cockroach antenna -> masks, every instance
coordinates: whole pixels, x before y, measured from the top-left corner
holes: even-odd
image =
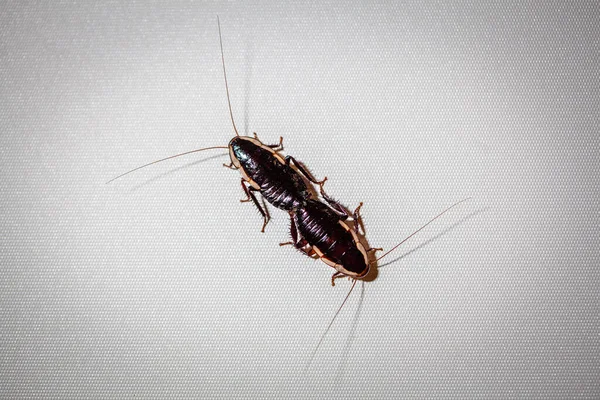
[[[236,136],[240,136],[236,127],[233,115],[231,103],[226,72],[222,39],[221,29],[219,17],[217,16],[221,57],[223,72],[225,83],[228,105],[231,120]],[[113,182],[113,181],[131,173],[138,170],[154,164],[174,158],[189,154],[211,149],[227,149],[230,147],[220,146],[213,146],[215,147],[210,147],[189,151],[175,155],[151,162],[133,169],[122,174],[106,182],[106,184]]]
[[[305,375],[313,361],[316,354],[324,340],[327,334],[331,328],[336,318],[346,303],[356,284],[358,280],[354,279],[353,283],[344,300],[337,310],[321,337],[318,343],[314,349],[308,362],[304,369]]]
[[[473,198],[469,197],[458,202],[452,205],[436,216],[429,221],[399,243],[381,256],[376,259],[377,262],[395,250],[408,240],[419,232],[451,209],[458,205]]]
[[[235,124],[233,115],[228,86],[224,56],[222,40],[221,28],[219,16],[217,15],[218,28],[219,32],[219,38],[221,54],[223,73],[224,77],[227,96],[229,110],[232,123],[236,136],[240,136],[238,132],[237,128]]]
[[[185,152],[154,161],[141,166],[137,167],[118,176],[106,182],[108,184],[122,177],[140,169],[147,167],[154,164],[174,158],[182,156],[193,153],[214,149],[228,149],[228,146],[214,146],[212,147],[202,148]]]

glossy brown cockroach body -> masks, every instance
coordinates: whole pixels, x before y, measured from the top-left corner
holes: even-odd
[[[368,253],[379,249],[365,249],[359,238],[359,206],[352,215],[339,203],[328,196],[322,188],[326,178],[319,182],[310,174],[291,156],[284,157],[277,152],[283,148],[281,136],[277,145],[267,145],[261,142],[254,133],[254,137],[239,135],[233,116],[226,72],[220,23],[217,17],[222,65],[230,117],[235,134],[227,146],[215,146],[193,150],[157,160],[133,169],[112,179],[108,183],[147,166],[181,156],[213,149],[228,149],[231,160],[230,164],[224,164],[227,168],[239,170],[242,176],[241,185],[247,197],[240,202],[252,201],[263,217],[262,233],[270,218],[257,199],[253,192],[259,192],[267,202],[278,208],[289,212],[291,219],[291,233],[293,242],[281,243],[281,245],[291,244],[312,258],[318,258],[337,271],[332,275],[332,285],[336,278],[344,276],[354,279],[364,279],[373,263],[369,261]],[[320,185],[320,192],[328,205],[316,199],[304,180]],[[353,216],[354,224],[352,228],[344,221]],[[383,255],[389,254],[405,241],[402,242]],[[413,234],[413,235],[429,224],[432,220]]]

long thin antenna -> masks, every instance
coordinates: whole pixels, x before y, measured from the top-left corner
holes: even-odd
[[[198,149],[186,152],[171,156],[158,160],[149,163],[133,169],[118,176],[106,182],[106,184],[110,183],[117,179],[122,177],[133,172],[148,166],[164,161],[174,158],[193,153],[200,152],[205,150],[216,149],[229,149],[225,146],[213,146],[215,147],[210,147]]]
[[[239,134],[236,126],[234,120],[230,98],[226,73],[223,48],[220,21],[219,17],[217,16],[219,35],[221,54],[223,70],[223,72],[225,83],[228,103],[230,115],[234,130],[236,134],[236,136],[240,136]]]
[[[436,216],[417,230],[410,235],[384,254],[378,258],[377,259],[376,261],[378,261],[392,252],[409,239],[415,235],[423,229],[428,225],[440,217],[448,211],[458,205],[472,198],[470,197],[465,199],[464,199],[452,205]]]
[[[343,302],[340,306],[331,320],[327,328],[320,338],[320,340],[315,348],[312,353],[309,362],[305,368],[305,372],[307,371],[311,364],[317,352],[338,315],[344,306],[353,290],[357,282],[355,279]]]

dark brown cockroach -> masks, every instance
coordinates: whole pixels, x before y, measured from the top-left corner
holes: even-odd
[[[371,263],[368,253],[383,249],[379,248],[365,249],[359,238],[360,214],[361,203],[355,210],[353,214],[348,213],[344,207],[321,190],[321,194],[330,206],[316,200],[308,199],[303,207],[295,209],[290,212],[291,222],[290,232],[292,237],[292,242],[279,243],[281,246],[291,244],[310,257],[319,259],[336,270],[332,276],[331,282],[333,287],[336,279],[345,276],[355,280],[363,279],[368,275],[371,265],[396,249],[403,243],[452,208],[468,199],[462,200],[449,207],[424,225],[412,234],[376,260]],[[352,229],[345,221],[350,217],[354,220]]]
[[[281,136],[279,143],[275,145],[266,145],[259,140],[256,134],[252,137],[239,135],[234,119],[231,104],[226,73],[220,22],[218,18],[219,39],[223,72],[227,96],[230,117],[236,136],[232,138],[227,147],[223,146],[217,146],[198,149],[186,152],[154,161],[131,170],[116,177],[107,182],[107,184],[121,177],[145,167],[180,156],[212,149],[228,149],[231,163],[223,165],[231,169],[239,170],[242,176],[241,185],[247,197],[240,202],[247,202],[251,199],[263,217],[263,225],[261,230],[263,233],[270,218],[257,199],[253,192],[258,192],[271,204],[277,208],[290,211],[301,207],[314,196],[305,183],[303,177],[316,184],[323,185],[327,178],[319,182],[310,174],[291,156],[282,157],[278,152],[283,149]]]

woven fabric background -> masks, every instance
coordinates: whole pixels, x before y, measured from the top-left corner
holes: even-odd
[[[599,105],[600,7],[597,2],[478,1],[347,2],[37,2],[3,1],[0,16],[0,398],[145,398],[600,398]],[[233,135],[222,76],[216,16],[220,15],[233,109],[240,130],[273,144],[283,135],[285,152],[304,162],[318,178],[328,175],[326,190],[353,210],[360,201],[369,243],[389,249],[456,200],[474,197],[437,220],[380,263],[376,280],[359,284],[311,362],[311,355],[351,284],[343,279],[332,289],[330,268],[278,243],[289,239],[289,216],[271,207],[272,221],[261,235],[261,218],[251,204],[241,203],[240,174],[220,166],[229,161],[225,151],[216,150],[158,164],[107,185],[109,179],[143,163],[199,147],[225,145]]]

